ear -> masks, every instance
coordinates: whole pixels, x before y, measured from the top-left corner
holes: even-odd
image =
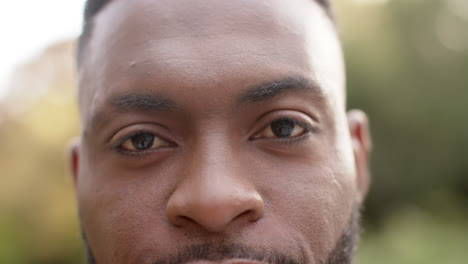
[[[72,139],[69,143],[68,149],[69,155],[69,166],[73,182],[75,186],[76,186],[78,178],[79,170],[80,153],[80,149],[81,139],[77,137]]]
[[[347,116],[354,154],[356,171],[357,179],[357,184],[359,192],[359,202],[362,202],[367,194],[370,182],[369,161],[369,155],[371,151],[372,147],[371,139],[370,137],[368,119],[365,113],[359,110],[350,110]]]

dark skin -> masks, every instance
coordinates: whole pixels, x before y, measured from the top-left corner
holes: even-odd
[[[368,188],[368,156],[370,145],[365,114],[356,110],[345,113],[345,80],[341,49],[332,23],[320,6],[311,0],[226,1],[158,0],[115,0],[96,16],[92,36],[84,50],[84,57],[78,70],[80,107],[83,127],[81,138],[73,147],[72,164],[81,222],[87,243],[97,263],[146,263],[165,262],[186,252],[200,250],[207,253],[203,256],[178,258],[182,261],[238,263],[287,262],[278,260],[282,257],[298,263],[326,263],[349,225],[352,213],[360,207]]]

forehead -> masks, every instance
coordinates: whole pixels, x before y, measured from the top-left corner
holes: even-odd
[[[164,88],[175,93],[197,92],[198,96],[210,96],[226,86],[242,89],[254,84],[289,75],[300,75],[313,79],[336,101],[343,101],[344,78],[341,51],[332,23],[319,5],[311,0],[248,0],[230,1],[208,0],[201,1],[185,0],[114,0],[95,17],[94,26],[91,39],[85,49],[83,63],[79,70],[80,102],[83,111],[83,104],[91,104],[84,111],[92,112],[109,94],[138,86],[142,89]]]

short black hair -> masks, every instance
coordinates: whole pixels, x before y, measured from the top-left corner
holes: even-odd
[[[107,4],[112,0],[87,0],[85,4],[84,10],[83,21],[83,25],[82,32],[78,39],[77,52],[76,54],[77,58],[77,63],[79,66],[84,48],[90,37],[92,31],[93,25],[93,19],[103,8]]]
[[[93,26],[93,19],[108,3],[113,0],[87,0],[85,4],[84,13],[84,21],[82,30],[82,34],[79,36],[77,50],[77,64],[80,65],[80,61],[82,56],[83,50],[91,35],[92,30]],[[313,0],[320,4],[325,10],[328,15],[332,21],[335,21],[333,12],[330,4],[330,0]]]

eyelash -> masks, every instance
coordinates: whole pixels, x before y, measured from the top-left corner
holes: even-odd
[[[255,134],[256,135],[261,132],[265,129],[269,127],[274,122],[280,120],[286,120],[290,121],[304,129],[305,131],[303,134],[295,137],[286,137],[280,138],[282,137],[270,138],[259,138],[257,139],[251,138],[251,140],[267,140],[289,145],[303,140],[310,136],[311,133],[315,131],[315,129],[311,126],[294,118],[285,117],[281,117],[272,120]]]
[[[126,141],[131,139],[133,137],[140,134],[147,133],[151,134],[155,137],[158,137],[165,141],[166,141],[172,144],[172,142],[164,138],[153,132],[146,130],[138,130],[124,137],[110,147],[110,149],[117,152],[118,153],[123,155],[137,158],[144,157],[149,153],[158,151],[160,148],[150,149],[142,151],[127,151],[122,149],[121,147]]]
[[[288,137],[280,138],[282,137],[270,138],[260,138],[256,139],[251,137],[249,140],[265,140],[272,141],[278,143],[290,145],[303,140],[312,134],[310,133],[315,131],[313,127],[309,125],[294,118],[285,117],[281,117],[272,120],[255,134],[256,135],[265,129],[269,127],[272,123],[281,119],[291,121],[295,125],[299,126],[306,131],[301,135],[293,137]],[[149,133],[166,141],[171,143],[173,143],[153,132],[146,130],[138,130],[124,137],[110,147],[110,149],[122,155],[137,158],[142,158],[146,156],[152,152],[156,152],[162,148],[157,148],[140,151],[127,151],[122,149],[121,146],[128,140],[137,135],[144,133]]]

